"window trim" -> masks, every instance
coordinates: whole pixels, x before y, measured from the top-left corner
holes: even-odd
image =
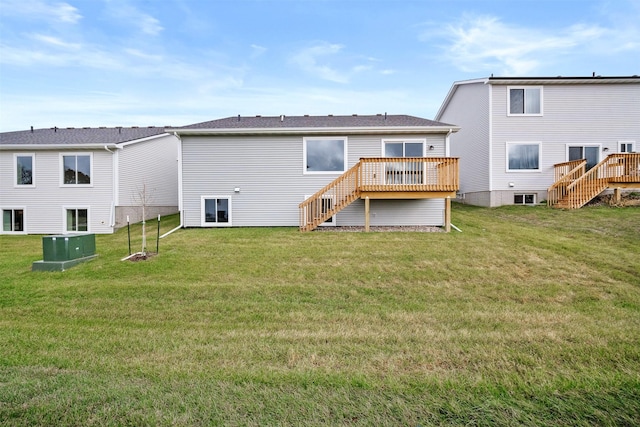
[[[539,141],[527,141],[513,142],[507,141],[505,147],[505,171],[509,173],[541,173],[542,169],[541,165],[542,161],[542,143]],[[538,145],[538,169],[509,169],[509,145]]]
[[[13,183],[15,188],[36,188],[36,166],[35,153],[13,153]],[[18,166],[17,165],[17,157],[31,157],[32,161],[32,184],[18,184],[17,179]]]
[[[232,195],[201,195],[201,210],[200,208],[201,216],[201,227],[217,228],[220,227],[232,227]],[[228,213],[229,219],[227,223],[213,222],[207,222],[205,216],[205,200],[210,199],[228,199]]]
[[[401,143],[399,142],[405,143],[409,142],[410,143],[422,143],[422,157],[426,157],[426,138],[408,138],[404,139],[398,138],[392,139],[381,139],[381,157],[385,157],[384,152],[385,154],[385,144],[388,143]]]
[[[62,234],[87,234],[91,233],[91,210],[89,206],[71,205],[66,205],[62,207],[63,221],[62,227],[63,229]],[[83,209],[87,211],[87,231],[68,230],[67,217],[67,210],[80,210]]]
[[[324,137],[320,136],[314,136],[310,137],[303,137],[303,175],[340,175],[348,170],[348,138],[345,136],[328,136]],[[339,171],[307,171],[307,145],[308,141],[313,141],[315,140],[341,140],[344,142],[343,155],[343,170]]]
[[[1,206],[0,210],[2,213],[2,217],[0,220],[0,234],[4,234],[19,235],[28,234],[27,229],[27,220],[26,222],[27,214],[27,208],[24,206]],[[4,211],[6,210],[12,210],[10,211],[22,210],[23,218],[23,231],[4,231]]]
[[[621,140],[619,141],[618,142],[618,153],[635,153],[636,151],[636,141],[632,140]],[[623,143],[626,147],[626,145],[631,145],[631,147],[632,151],[622,151],[622,147]]]
[[[543,86],[531,86],[525,85],[523,86],[507,86],[506,94],[507,106],[507,116],[514,117],[536,117],[543,116],[544,110],[543,106],[544,106]],[[511,113],[511,100],[510,95],[512,89],[524,89],[526,95],[526,89],[539,89],[540,97],[540,113],[525,113],[527,112],[520,113]]]
[[[536,205],[537,194],[535,193],[514,193],[514,202],[513,204],[519,206],[529,206]],[[517,197],[518,196],[522,196],[524,202],[520,203],[516,203],[515,201],[515,197]],[[526,203],[526,196],[532,196],[533,198],[533,202],[531,203]]]
[[[94,171],[93,152],[63,152],[59,154],[59,163],[60,183],[60,187],[67,187],[71,188],[84,187],[94,187]],[[90,164],[90,183],[86,184],[81,184],[77,183],[73,184],[64,184],[64,156],[89,156]]]
[[[606,154],[602,154],[602,143],[588,143],[584,144],[576,143],[566,143],[565,146],[565,161],[570,161],[569,156],[570,148],[575,147],[582,147],[580,148],[592,147],[597,148],[598,158],[596,164],[603,160],[606,156]],[[583,155],[583,158],[587,157]]]

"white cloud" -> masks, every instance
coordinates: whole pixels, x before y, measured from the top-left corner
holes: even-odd
[[[533,73],[545,63],[555,61],[570,53],[582,48],[587,49],[590,44],[607,36],[610,32],[602,27],[594,25],[576,25],[563,29],[552,31],[545,29],[525,28],[506,24],[496,17],[488,16],[465,16],[460,23],[447,25],[441,30],[430,29],[421,36],[422,41],[444,40],[445,44],[440,47],[444,50],[444,57],[460,69],[467,72],[489,71],[506,75],[525,75]]]
[[[69,50],[78,50],[82,48],[82,45],[78,43],[71,43],[64,41],[60,38],[46,35],[38,34],[33,34],[31,37],[35,40],[39,41],[48,45]]]
[[[33,19],[41,19],[73,24],[77,23],[82,17],[77,8],[67,3],[62,2],[52,3],[46,2],[39,0],[3,0],[3,15],[20,16],[24,16]]]
[[[110,15],[111,15],[119,22],[138,29],[138,31],[148,35],[155,36],[159,35],[164,29],[159,20],[149,14],[142,11],[133,5],[127,0],[107,0],[107,9]]]
[[[133,57],[141,59],[148,61],[159,62],[163,60],[163,56],[159,55],[145,53],[137,49],[130,48],[126,48],[125,47],[124,52]]]
[[[307,48],[300,51],[291,58],[291,61],[307,72],[322,79],[340,83],[347,83],[349,79],[347,75],[336,70],[330,66],[319,63],[322,58],[333,56],[340,52],[345,47],[338,44],[321,43]]]
[[[322,42],[309,47],[302,49],[291,57],[290,61],[306,72],[319,78],[325,80],[338,83],[348,83],[354,75],[373,69],[371,62],[376,62],[375,58],[356,58],[355,61],[366,61],[366,64],[342,65],[354,61],[354,59],[340,55],[343,52],[344,46],[340,44],[333,44]],[[341,65],[332,65],[336,63]]]
[[[263,55],[267,50],[267,48],[260,45],[255,44],[251,44],[250,46],[252,50],[251,56],[252,58],[256,58]]]

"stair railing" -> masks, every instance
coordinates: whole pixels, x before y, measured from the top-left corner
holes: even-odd
[[[610,181],[618,179],[622,170],[618,160],[619,158],[617,154],[613,154],[604,159],[573,182],[567,186],[567,193],[564,200],[563,206],[572,209],[577,209],[583,206],[594,198],[607,188]]]
[[[567,196],[567,187],[586,172],[586,160],[584,159],[565,162],[554,165],[554,183],[548,190],[548,198],[547,202],[548,206],[553,206],[563,199]]]
[[[338,177],[330,183],[299,204],[300,214],[300,231],[311,231],[337,213],[359,197],[359,188],[360,162],[358,162],[346,172]]]

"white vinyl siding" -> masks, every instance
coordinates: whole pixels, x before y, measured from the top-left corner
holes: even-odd
[[[133,144],[125,145],[118,153],[119,190],[118,206],[129,206],[138,195],[144,183],[152,193],[151,203],[156,206],[178,206],[178,141],[174,135],[151,139]]]
[[[490,187],[490,167],[491,163],[490,156],[491,152],[490,141],[490,99],[489,92],[491,87],[483,83],[476,83],[459,86],[450,101],[449,106],[438,120],[462,127],[459,131],[450,135],[450,153],[452,157],[459,157],[460,193],[472,193],[482,191],[488,191]]]
[[[117,161],[115,166],[117,170],[116,190],[114,197],[116,201],[116,226],[124,226],[127,214],[132,222],[141,221],[141,200],[143,192],[146,193],[147,214],[148,218],[156,217],[160,214],[176,213],[178,209],[178,139],[173,135],[164,135],[143,141],[128,144],[124,144],[122,149],[116,151]]]
[[[233,226],[299,226],[299,205],[303,195],[313,194],[343,173],[339,172],[325,174],[305,174],[300,164],[303,157],[303,136],[198,136],[182,135],[182,147],[183,219],[186,227],[200,227],[202,222],[202,196],[233,194]],[[412,202],[402,208],[410,207],[408,212],[400,210],[398,201],[375,201],[385,205],[371,221],[387,221],[387,225],[400,225],[408,222],[412,225],[442,225],[442,213],[437,200]],[[382,157],[382,139],[396,138],[383,135],[365,135],[348,137],[347,170],[363,157]],[[338,225],[364,225],[364,205],[357,201],[340,212]],[[427,144],[435,145],[429,156],[444,156],[444,135],[418,135],[411,138],[425,139]]]
[[[30,234],[57,234],[63,231],[66,219],[64,213],[63,206],[91,207],[90,222],[89,227],[92,233],[113,233],[110,223],[112,208],[112,154],[104,150],[94,152],[84,151],[73,151],[82,154],[92,153],[92,186],[60,186],[61,172],[61,154],[66,152],[45,150],[36,152],[37,164],[37,187],[31,188],[27,191],[23,188],[17,188],[13,185],[14,177],[14,169],[11,163],[14,158],[13,153],[5,151],[0,151],[0,195],[2,205],[21,206],[25,207],[25,227]]]
[[[493,127],[493,190],[544,193],[553,182],[553,165],[567,160],[567,145],[596,146],[609,147],[610,152],[618,149],[618,140],[636,140],[640,135],[640,101],[640,85],[618,84],[590,84],[588,85],[548,85],[544,87],[544,116],[536,117],[507,117],[503,114],[494,113],[492,117]],[[520,173],[514,178],[514,173],[505,171],[506,141],[533,141],[540,142],[540,173]],[[506,111],[506,85],[491,85],[494,91],[494,111]],[[464,123],[455,123],[461,126],[464,130]],[[509,187],[509,183],[513,183],[515,187]],[[464,169],[461,165],[461,176]]]

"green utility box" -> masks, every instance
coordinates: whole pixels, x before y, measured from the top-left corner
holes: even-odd
[[[63,271],[79,263],[92,259],[96,256],[95,234],[71,234],[67,235],[61,235],[43,236],[43,260],[32,263],[32,271]]]

